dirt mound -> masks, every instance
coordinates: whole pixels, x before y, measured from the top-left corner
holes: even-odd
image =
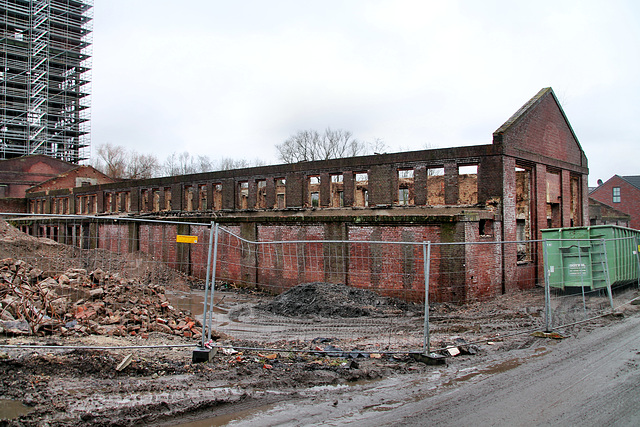
[[[337,284],[317,282],[298,285],[281,294],[270,302],[257,305],[256,308],[276,314],[286,316],[305,316],[314,315],[322,317],[343,317],[347,318],[393,314],[393,312],[406,311],[409,305],[405,302],[391,298],[383,297],[373,291],[347,286],[343,284]]]

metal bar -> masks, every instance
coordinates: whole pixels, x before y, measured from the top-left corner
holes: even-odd
[[[209,307],[211,308],[213,307],[215,286],[216,271],[217,265],[217,260],[219,229],[218,223],[215,224],[215,229],[213,253],[211,288],[210,298],[210,302]],[[212,325],[212,316],[209,316],[208,335],[207,339],[211,341]]]
[[[544,266],[545,288],[545,332],[551,332],[550,321],[551,314],[550,303],[550,269],[548,263],[548,247],[547,240],[543,238],[543,254]]]
[[[583,311],[585,318],[587,314],[586,311],[586,301],[584,287],[584,275],[586,272],[586,264],[584,264],[584,269],[583,266],[581,253],[581,249],[580,244],[576,245],[578,252],[578,256],[580,272],[580,278],[582,297],[583,307]],[[593,278],[592,276],[591,281],[593,284]]]
[[[430,349],[430,342],[429,319],[429,288],[430,280],[429,282],[430,270],[431,242],[423,242],[423,262],[424,264],[423,269],[425,280],[425,296],[424,319],[424,330],[423,334],[424,338],[423,347],[423,354],[428,356]]]
[[[212,250],[214,234],[214,223],[212,220],[211,225],[209,243],[207,262],[206,278],[205,283],[205,293],[203,302],[204,306],[203,309],[202,336],[202,347],[205,348],[205,328],[207,323],[208,309],[207,303],[208,301],[208,295],[210,280],[210,271],[212,254]]]
[[[640,290],[640,237],[636,237],[636,247],[635,249],[636,257],[638,261],[638,287]]]
[[[603,239],[601,239],[602,248],[604,257],[603,263],[603,267],[605,267],[605,275],[607,286],[607,291],[610,303],[611,309],[614,312],[614,305],[612,295],[611,282],[609,274],[608,256],[607,255],[606,241]]]

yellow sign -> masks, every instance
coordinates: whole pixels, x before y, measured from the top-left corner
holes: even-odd
[[[196,236],[181,235],[177,235],[176,238],[176,242],[181,243],[197,243],[198,241],[198,237]]]

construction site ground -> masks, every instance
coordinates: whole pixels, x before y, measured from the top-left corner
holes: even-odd
[[[4,314],[9,317],[0,333],[0,425],[25,426],[112,426],[155,425],[159,426],[262,425],[372,425],[424,425],[427,419],[438,425],[452,420],[474,422],[475,417],[464,408],[474,408],[485,424],[513,425],[526,407],[524,424],[597,425],[603,418],[580,417],[591,398],[562,402],[565,394],[551,390],[558,401],[545,400],[554,377],[563,378],[566,386],[579,388],[592,379],[613,403],[604,413],[632,425],[640,419],[637,396],[640,373],[639,306],[631,303],[618,307],[617,313],[557,330],[555,334],[541,333],[543,301],[541,289],[510,293],[493,300],[464,305],[434,304],[432,308],[433,348],[452,347],[438,353],[447,356],[444,364],[432,365],[405,352],[353,352],[353,343],[344,338],[327,336],[305,341],[287,342],[285,335],[267,345],[256,338],[235,337],[213,331],[214,345],[220,346],[209,363],[192,363],[192,355],[199,342],[200,318],[189,311],[170,307],[172,296],[161,285],[137,295],[136,279],[123,279],[96,264],[84,270],[69,260],[51,281],[45,270],[52,268],[51,253],[63,253],[56,244],[24,236],[8,228],[0,239],[3,284],[1,288]],[[420,307],[400,306],[395,301],[376,301],[378,310],[362,312],[372,305],[368,295],[321,284],[304,284],[288,297],[276,297],[230,288],[215,297],[225,302],[225,312],[237,320],[250,319],[254,310],[261,310],[260,316],[280,316],[303,309],[294,305],[311,292],[320,314],[346,323],[358,321],[356,315],[395,320],[398,310],[417,313]],[[49,304],[61,313],[62,322],[33,314],[32,306],[43,307]],[[514,397],[535,379],[532,369],[546,379],[528,396]],[[69,287],[76,287],[75,300],[51,299]],[[582,371],[590,363],[605,364],[610,356],[608,372]],[[36,266],[34,254],[47,253],[48,266]],[[162,276],[162,280],[181,278],[168,271],[144,272]],[[628,302],[639,295],[637,286],[624,290]],[[488,412],[493,394],[505,404]],[[22,255],[31,257],[28,263],[16,259]],[[16,303],[15,292],[22,296],[21,305]],[[186,287],[181,292],[203,293]],[[406,317],[411,326],[416,316]]]

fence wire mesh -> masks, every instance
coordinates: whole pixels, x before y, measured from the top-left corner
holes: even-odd
[[[547,329],[554,329],[610,313],[635,298],[640,287],[640,257],[638,252],[640,245],[639,233],[632,233],[629,237],[604,239],[549,239],[544,241],[546,285],[548,293],[546,306],[547,312]]]
[[[355,226],[346,234],[351,240],[329,240],[319,226],[294,227],[282,226],[215,226],[209,223],[106,217],[12,215],[0,231],[1,266],[0,308],[5,333],[44,336],[51,334],[74,336],[93,334],[146,338],[153,335],[180,337],[180,343],[203,344],[210,336],[225,345],[312,351],[332,345],[369,352],[420,352],[465,343],[480,342],[540,329],[551,330],[610,312],[638,295],[638,236],[581,242],[558,240],[558,244],[547,241],[444,243],[428,228],[404,228],[401,233],[373,232]],[[605,250],[614,242],[615,250]]]

